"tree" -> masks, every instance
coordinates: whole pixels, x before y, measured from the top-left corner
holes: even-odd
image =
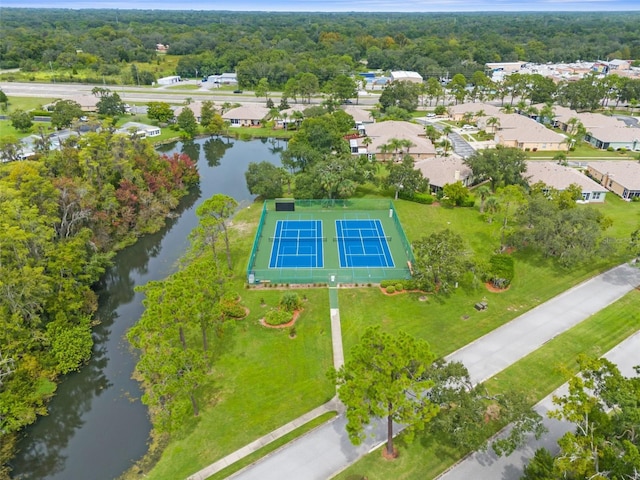
[[[165,102],[149,102],[147,105],[147,116],[151,119],[156,120],[161,123],[167,123],[174,118],[174,114],[173,110],[169,104]]]
[[[420,193],[426,191],[429,185],[428,179],[424,178],[423,173],[419,170],[414,168],[414,158],[406,153],[400,163],[389,161],[387,165],[389,173],[385,180],[385,184],[389,187],[395,189],[395,194],[394,199],[398,199],[399,194],[402,193],[403,198],[412,199],[416,193]]]
[[[221,194],[217,194],[206,200],[196,209],[196,213],[200,220],[200,224],[204,229],[222,232],[225,243],[228,268],[231,270],[232,264],[230,246],[226,222],[234,213],[238,205],[234,199],[228,196]]]
[[[1,89],[0,90],[0,108],[2,111],[6,111],[8,107],[9,101],[9,100],[5,92]]]
[[[432,291],[439,293],[449,293],[469,270],[471,265],[468,252],[465,246],[463,238],[449,229],[445,229],[421,238],[413,243],[413,248],[415,257],[414,278],[421,290]]]
[[[603,242],[601,237],[605,229],[610,225],[610,221],[598,210],[588,207],[575,208],[574,196],[569,198],[560,202],[554,199],[550,199],[540,193],[527,197],[526,206],[519,212],[518,217],[523,225],[523,229],[518,235],[520,243],[529,245],[541,251],[545,256],[557,258],[559,263],[566,267],[588,260],[598,251],[602,255],[607,254],[608,242]],[[574,208],[566,208],[565,203],[571,204]]]
[[[451,81],[448,86],[456,100],[456,104],[463,103],[467,93],[466,86],[467,88],[467,80],[463,74],[459,73],[454,75]]]
[[[265,101],[269,99],[269,82],[267,78],[263,77],[258,82],[254,90],[255,96],[259,98],[260,97],[265,97]]]
[[[97,111],[99,115],[107,116],[117,118],[125,113],[125,108],[124,103],[117,92],[112,92],[108,89],[99,87],[94,87],[91,92],[100,99],[96,104]]]
[[[481,185],[475,190],[475,194],[479,197],[480,201],[480,214],[484,213],[485,202],[486,202],[489,197],[491,193],[490,189],[485,185]]]
[[[449,184],[445,184],[443,187],[443,197],[450,203],[455,206],[464,206],[469,198],[469,191],[467,187],[463,185],[461,181],[459,181]]]
[[[202,103],[200,120],[200,124],[205,127],[214,120],[214,118],[217,113],[214,107],[214,101],[207,100]]]
[[[423,376],[433,381],[434,385],[426,394],[433,403],[440,406],[439,412],[427,426],[428,431],[438,436],[440,442],[448,443],[462,450],[484,450],[497,425],[510,424],[509,434],[492,442],[493,450],[499,455],[510,455],[514,450],[525,442],[527,433],[533,433],[537,439],[544,433],[545,429],[542,423],[542,417],[532,409],[525,395],[517,392],[508,392],[492,396],[482,384],[473,385],[467,368],[461,362],[446,362],[442,359],[438,359],[430,365]]]
[[[432,403],[426,394],[434,384],[432,380],[424,379],[423,375],[434,359],[434,355],[425,341],[417,340],[402,332],[395,336],[382,332],[377,328],[368,328],[359,342],[353,349],[350,358],[340,370],[334,373],[339,398],[346,405],[347,429],[350,440],[356,445],[360,444],[364,438],[365,427],[374,417],[386,418],[387,426],[386,452],[388,456],[395,456],[393,444],[393,421],[405,425],[409,440],[414,432],[422,430],[428,421],[438,413],[438,406]]]
[[[347,75],[340,74],[325,84],[324,91],[339,103],[344,103],[348,100],[357,96],[358,89],[355,80]]]
[[[193,138],[197,134],[198,130],[198,125],[195,116],[193,112],[189,107],[185,107],[177,117],[177,123],[180,128],[184,131],[188,138]]]
[[[73,121],[78,119],[84,115],[80,104],[72,100],[58,100],[55,104],[51,116],[51,122],[54,127],[59,128],[66,128],[70,126]]]
[[[10,114],[9,118],[13,127],[17,130],[23,132],[28,132],[33,125],[32,117],[30,113],[20,109],[16,109],[15,111]]]
[[[248,189],[251,194],[258,195],[264,199],[277,198],[282,196],[285,179],[283,170],[269,162],[264,161],[259,163],[252,162],[248,164],[248,168],[245,174]]]
[[[418,85],[414,83],[405,81],[397,81],[389,84],[385,87],[380,97],[380,104],[384,113],[387,108],[394,106],[399,107],[410,112],[412,112],[416,110],[419,104],[419,100],[420,90]]]
[[[504,147],[499,145],[494,149],[486,149],[475,153],[471,156],[464,160],[465,165],[470,167],[476,179],[489,179],[493,192],[498,186],[517,185],[526,185],[524,174],[526,171],[526,154],[521,150],[516,148]]]
[[[554,478],[604,479],[609,478],[637,478],[640,467],[640,452],[638,446],[638,419],[640,415],[640,407],[638,403],[640,396],[640,378],[636,376],[630,378],[624,377],[613,363],[603,358],[591,358],[583,355],[577,358],[581,374],[569,380],[569,394],[552,399],[559,408],[548,413],[550,417],[568,421],[576,425],[576,429],[565,434],[558,442],[560,450],[554,461]]]

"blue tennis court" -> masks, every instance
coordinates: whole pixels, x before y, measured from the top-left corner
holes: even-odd
[[[277,220],[274,236],[269,239],[273,244],[271,250],[269,268],[322,268],[324,264],[323,249],[323,243],[326,239],[322,237],[322,220]]]
[[[392,239],[385,235],[380,219],[368,219],[366,220],[336,220],[336,240],[338,245],[340,268],[357,267],[388,267],[393,268],[394,264],[388,243]]]

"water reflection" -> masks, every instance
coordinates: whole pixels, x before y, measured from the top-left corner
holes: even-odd
[[[168,219],[164,228],[155,234],[140,238],[137,243],[116,255],[113,266],[105,273],[99,284],[99,306],[96,318],[100,323],[94,329],[94,355],[81,371],[65,377],[49,407],[49,414],[25,430],[18,444],[19,452],[11,463],[15,478],[60,480],[65,479],[110,480],[117,477],[145,453],[150,427],[146,409],[139,400],[141,393],[138,385],[131,377],[136,359],[124,338],[127,329],[138,320],[142,312],[142,296],[134,290],[135,286],[164,278],[173,271],[178,260],[188,246],[188,235],[197,223],[195,208],[205,199],[216,193],[225,193],[245,204],[253,199],[246,188],[244,173],[250,162],[269,161],[280,166],[280,159],[270,151],[271,142],[251,141],[224,141],[218,138],[196,140],[186,147],[179,142],[161,149],[169,155],[182,152],[192,155],[195,151],[201,178],[200,187],[182,199],[176,215]]]

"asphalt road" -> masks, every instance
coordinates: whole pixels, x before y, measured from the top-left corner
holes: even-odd
[[[563,293],[450,355],[448,359],[460,360],[467,366],[474,383],[489,378],[559,334],[577,324],[608,305],[614,302],[640,284],[640,269],[624,265],[606,272]],[[334,475],[385,440],[385,425],[383,421],[374,422],[369,429],[370,438],[357,448],[349,442],[344,426],[346,422],[344,415],[340,415],[337,419],[300,438],[230,478],[246,480],[280,480],[284,478],[294,478],[298,480],[324,480]],[[473,474],[466,478],[476,478]]]
[[[162,101],[175,104],[184,103],[186,98],[202,100],[211,100],[217,103],[231,102],[246,103],[264,103],[264,98],[255,96],[253,92],[245,91],[241,94],[235,94],[229,90],[221,91],[215,88],[210,88],[205,84],[199,90],[189,89],[180,90],[173,86],[172,88],[160,87],[147,87],[108,85],[103,86],[118,94],[124,102],[137,103],[145,103],[153,101]],[[66,99],[81,95],[91,95],[91,91],[96,85],[54,83],[34,83],[0,82],[0,87],[7,96],[51,98],[61,98]],[[358,105],[371,106],[377,104],[379,97],[378,93],[359,97]],[[311,98],[311,104],[318,104],[322,102],[322,97]],[[275,102],[279,103],[280,93],[274,92],[272,96]],[[187,81],[183,85],[194,85],[199,82]],[[357,104],[354,99],[353,104]]]
[[[555,454],[559,451],[557,440],[567,432],[576,428],[572,423],[547,418],[547,412],[555,409],[552,400],[554,396],[565,396],[568,392],[568,385],[566,383],[536,405],[535,409],[544,419],[544,423],[549,432],[537,441],[534,436],[529,436],[526,444],[507,457],[499,457],[490,449],[486,452],[477,452],[468,457],[444,474],[438,477],[439,480],[467,480],[471,478],[475,480],[519,480],[523,473],[525,464],[534,456],[536,450],[543,447]],[[640,332],[637,332],[604,355],[604,357],[616,364],[623,375],[628,377],[637,375],[632,367],[640,364]]]

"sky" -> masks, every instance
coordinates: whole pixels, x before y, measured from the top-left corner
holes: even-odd
[[[91,8],[178,10],[220,10],[243,11],[284,11],[307,12],[474,12],[490,11],[505,12],[530,11],[580,11],[585,12],[608,11],[640,11],[640,0],[405,0],[401,1],[395,0],[128,0],[59,0],[53,3],[49,0],[0,0],[0,7],[60,8],[84,9]]]

